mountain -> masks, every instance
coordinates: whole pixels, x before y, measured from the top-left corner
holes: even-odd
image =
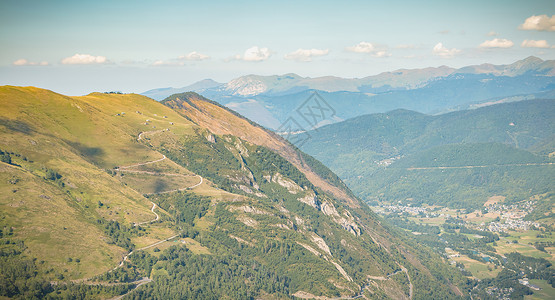
[[[0,296],[15,298],[110,298],[120,295],[135,299],[174,299],[181,298],[246,299],[362,297],[399,299],[460,298],[468,293],[467,279],[429,248],[418,243],[414,236],[391,226],[378,217],[346,187],[336,175],[315,159],[299,150],[279,136],[217,103],[194,93],[176,94],[160,102],[136,94],[94,93],[79,97],[69,97],[39,88],[4,86],[0,88],[0,178]]]
[[[490,196],[501,195],[511,199],[520,199],[553,191],[554,170],[551,163],[555,148],[553,143],[555,128],[555,100],[529,100],[487,106],[474,109],[432,116],[406,110],[397,110],[382,114],[365,115],[307,132],[310,137],[302,146],[302,150],[320,160],[340,176],[358,196],[367,201],[383,200],[417,204],[425,203],[430,205],[439,204],[457,208],[466,207],[480,207]]]
[[[313,78],[290,74],[268,76],[250,75],[240,77],[223,84],[199,88],[195,87],[165,90],[164,93],[157,94],[150,91],[142,94],[161,100],[172,92],[194,91],[235,110],[266,127],[277,131],[288,118],[295,118],[302,130],[309,130],[316,125],[307,122],[298,116],[297,110],[316,92],[335,110],[336,114],[318,126],[372,113],[381,113],[401,108],[431,114],[459,109],[471,104],[489,103],[495,99],[517,96],[534,99],[534,94],[555,90],[555,61],[541,59],[532,56],[508,65],[498,65],[486,64],[470,66],[457,69],[444,66],[433,68],[415,69],[411,70],[403,69],[362,78],[349,79],[329,76]]]
[[[199,92],[222,85],[222,84],[215,81],[211,79],[205,79],[192,84],[181,88],[165,88],[153,89],[142,93],[142,95],[155,99],[161,100],[173,94],[186,92],[189,91],[195,91]]]

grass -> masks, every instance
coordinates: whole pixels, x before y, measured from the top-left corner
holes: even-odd
[[[140,132],[154,130],[149,127],[170,128],[169,132],[152,136],[152,138],[170,138],[190,132],[193,124],[174,111],[149,98],[137,95],[108,95],[97,93],[81,97],[68,97],[37,88],[4,87],[0,87],[0,98],[11,101],[0,101],[0,149],[15,152],[27,158],[13,157],[14,163],[23,166],[19,169],[1,163],[0,186],[0,209],[4,218],[2,222],[14,229],[14,237],[25,241],[28,255],[45,261],[40,267],[45,269],[54,268],[53,276],[62,272],[69,280],[97,275],[113,267],[118,262],[125,251],[117,246],[107,244],[103,233],[96,225],[96,219],[101,218],[118,221],[124,224],[147,221],[153,218],[150,201],[142,196],[152,184],[147,185],[144,190],[137,185],[127,184],[108,174],[105,169],[158,159],[162,155],[151,149],[146,141],[136,141]],[[45,168],[53,169],[62,175],[63,187],[43,179]],[[176,177],[170,180],[163,178],[169,187],[198,183],[198,178]],[[163,162],[157,167],[190,175],[189,171],[170,162]],[[149,226],[147,238],[166,238],[164,230]],[[146,238],[136,240],[138,245],[145,245],[150,241]],[[15,185],[7,183],[13,176],[19,180]],[[147,118],[151,120],[148,126],[143,124]],[[73,262],[69,263],[67,258],[72,258]],[[80,263],[74,261],[79,257]]]
[[[523,255],[538,258],[544,258],[552,261],[552,257],[549,253],[542,252],[536,249],[530,245],[525,245],[519,243],[515,244],[507,240],[502,239],[496,243],[499,245],[494,247],[499,254],[505,255],[513,252],[517,252]]]
[[[157,276],[169,276],[168,272],[165,269],[161,268],[159,269],[153,268],[151,273],[150,278],[153,278]]]
[[[495,269],[494,265],[490,263],[486,263],[477,261],[472,259],[465,255],[461,255],[460,257],[453,257],[452,259],[460,263],[464,263],[465,269],[472,273],[473,276],[479,279],[492,278],[496,277],[501,270],[501,268]]]
[[[132,241],[138,249],[155,243],[168,238],[169,237],[175,235],[174,231],[168,228],[160,226],[145,225],[148,231],[148,234],[144,236],[138,237],[133,238]]]
[[[212,254],[209,250],[209,249],[203,246],[197,241],[190,238],[183,238],[185,239],[178,240],[178,241],[186,246],[189,250],[195,254],[208,254],[208,255]]]
[[[488,199],[484,204],[484,206],[487,206],[499,203],[504,201],[506,197],[502,196],[492,196],[488,198]]]
[[[98,274],[109,268],[116,263],[123,252],[120,248],[103,243],[103,234],[100,230],[83,219],[75,208],[69,205],[72,201],[67,195],[62,193],[54,186],[28,173],[0,162],[0,182],[4,183],[13,178],[19,179],[18,183],[8,185],[0,184],[0,194],[5,196],[0,197],[0,210],[5,218],[3,222],[14,227],[14,237],[24,240],[30,254],[46,262],[42,265],[45,269],[54,268],[59,273],[65,273],[64,276],[72,278],[82,278]],[[80,263],[68,263],[67,258],[80,258]]]
[[[174,176],[154,175],[146,174],[128,173],[126,172],[119,176],[120,180],[140,193],[143,194],[157,193],[186,188],[193,186],[199,182],[199,177],[191,175],[187,176]]]
[[[99,219],[117,220],[125,225],[152,220],[151,203],[141,194],[149,180],[124,183],[112,174],[115,166],[124,166],[159,159],[162,154],[153,149],[168,149],[173,146],[183,151],[183,136],[194,132],[198,127],[174,111],[153,100],[137,95],[106,95],[96,93],[81,97],[67,97],[43,90],[31,88],[0,87],[0,98],[11,101],[0,101],[0,149],[15,151],[31,158],[33,163],[16,161],[25,167],[0,173],[1,176],[17,176],[22,180],[14,188],[6,177],[0,180],[0,208],[5,217],[0,221],[13,228],[15,237],[27,241],[28,247],[26,255],[45,260],[44,269],[54,268],[53,276],[63,272],[67,280],[86,277],[102,273],[117,265],[126,251],[107,243],[108,239],[95,222]],[[344,249],[355,261],[369,270],[387,269],[401,257],[380,250],[378,259],[362,249],[379,251],[369,245],[374,238],[392,249],[399,243],[414,258],[426,253],[403,243],[401,239],[390,235],[378,222],[372,223],[373,217],[357,207],[358,201],[351,202],[342,190],[333,187],[310,172],[305,171],[312,183],[353,205],[353,215],[372,226],[372,235],[362,235],[356,238],[326,217],[316,220],[317,212],[308,207],[291,206],[291,217],[299,213],[306,224],[296,231],[269,227],[278,216],[254,216],[261,224],[260,228],[246,228],[231,218],[214,228],[215,204],[221,201],[255,200],[219,190],[208,180],[190,192],[212,197],[212,203],[206,215],[195,221],[194,228],[200,231],[213,230],[245,233],[245,239],[261,242],[283,238],[306,240],[310,231],[319,227],[330,238],[336,239],[336,246],[345,238],[351,246]],[[286,142],[274,138],[260,128],[250,126],[247,121],[233,117],[219,107],[198,103],[211,113],[199,116],[197,122],[222,134],[245,134],[244,139],[280,151],[300,168],[306,168]],[[328,261],[309,255],[296,262],[283,264],[281,268],[296,278],[304,279],[307,271],[319,275],[325,282],[329,276],[339,282],[345,281]],[[155,223],[145,226],[147,235],[132,238],[138,249],[176,234],[165,223]],[[212,244],[218,250],[218,240],[213,240],[204,246],[193,240],[183,239],[185,247],[198,254],[211,254]],[[147,166],[143,169],[170,170],[185,174],[191,172],[165,160],[163,164]],[[61,174],[63,185],[42,179],[43,167],[53,169]],[[180,243],[173,240],[147,249],[150,253]],[[322,198],[328,198],[342,212],[341,202],[331,198],[331,194],[322,192]],[[138,133],[170,129],[149,135],[137,142]],[[278,203],[268,200],[259,200],[277,211]],[[268,255],[268,261],[282,261],[276,253]],[[318,290],[327,293],[324,285],[316,285],[308,291]],[[441,286],[434,280],[429,286]],[[296,253],[305,253],[293,247]],[[226,212],[223,217],[234,213]]]
[[[525,299],[530,300],[540,299],[545,300],[551,299],[551,300],[555,299],[555,288],[554,288],[549,284],[548,284],[546,280],[541,280],[533,279],[528,281],[530,282],[530,283],[537,286],[541,288],[539,291],[533,290],[533,295],[529,295],[525,296]]]

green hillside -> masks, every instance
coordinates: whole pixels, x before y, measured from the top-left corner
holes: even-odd
[[[369,115],[322,127],[308,133],[313,137],[303,145],[303,150],[315,156],[337,173],[359,197],[364,200],[387,222],[403,229],[404,233],[437,252],[470,279],[473,286],[470,293],[473,299],[550,299],[555,290],[555,255],[554,223],[555,219],[555,166],[554,162],[555,100],[531,100],[433,116],[400,110],[384,114]]]
[[[162,104],[140,95],[95,93],[81,97],[68,97],[37,88],[0,86],[1,163],[0,200],[0,298],[109,298],[120,295],[133,299],[170,299],[181,298],[222,299],[352,297],[404,299],[456,298],[466,294],[469,287],[465,278],[430,249],[381,221],[365,204],[359,201],[331,171],[278,136],[195,94],[176,95]]]
[[[552,183],[555,178],[552,162],[553,144],[553,133],[555,129],[555,100],[531,100],[490,106],[472,110],[455,112],[436,116],[429,116],[409,111],[399,110],[384,114],[369,115],[326,126],[310,132],[312,138],[301,148],[323,162],[338,174],[357,195],[368,201],[382,200],[449,205],[459,208],[481,206],[490,196],[501,195],[513,200],[552,191]]]
[[[362,197],[372,198],[377,196],[380,200],[394,202],[405,205],[419,205],[423,204],[447,206],[454,208],[480,208],[490,196],[499,195],[506,197],[506,202],[513,202],[525,199],[531,196],[551,192],[554,175],[553,165],[548,164],[548,160],[524,150],[515,149],[505,145],[492,143],[493,144],[458,144],[439,146],[408,156],[393,163],[389,167],[376,170],[372,177],[373,181],[353,179],[352,183],[361,185],[358,190]]]

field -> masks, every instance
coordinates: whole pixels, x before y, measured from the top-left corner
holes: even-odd
[[[474,277],[479,279],[492,278],[496,276],[501,270],[501,268],[495,268],[495,264],[489,263],[479,262],[479,261],[472,259],[464,255],[459,256],[461,257],[457,257],[451,258],[455,261],[464,264],[466,270],[470,271]]]
[[[473,277],[479,279],[494,278],[502,270],[502,266],[481,260],[482,256],[492,257],[493,253],[498,254],[502,258],[512,253],[516,252],[529,257],[545,259],[553,264],[555,260],[555,247],[550,247],[555,241],[553,234],[549,229],[553,221],[552,218],[542,218],[527,230],[506,230],[506,233],[487,233],[500,235],[500,239],[496,241],[492,240],[482,241],[487,235],[484,230],[484,225],[490,222],[497,222],[501,224],[511,221],[525,222],[523,218],[514,217],[525,215],[526,211],[532,210],[527,203],[548,203],[544,198],[550,195],[540,195],[529,198],[520,204],[507,205],[503,202],[506,198],[499,196],[493,196],[488,198],[485,206],[496,208],[491,211],[477,210],[470,212],[459,209],[452,209],[443,207],[422,205],[422,207],[404,206],[397,206],[392,203],[371,207],[376,211],[385,215],[387,219],[394,215],[394,223],[417,236],[423,234],[446,234],[452,237],[448,244],[438,235],[439,242],[445,242],[446,246],[455,248],[466,253],[462,253],[446,248],[446,254],[451,261],[464,265],[464,270],[469,272]],[[545,251],[540,251],[536,246],[539,242],[544,245]],[[437,228],[434,233],[429,233],[430,226]],[[455,229],[448,229],[445,225],[454,226]],[[461,226],[465,227],[466,232],[461,232]],[[510,216],[515,219],[507,220],[507,216]],[[407,221],[401,221],[404,217]],[[499,260],[497,264],[503,264]]]
[[[533,290],[533,295],[529,295],[525,296],[525,300],[551,300],[555,299],[555,289],[544,280],[535,280],[533,279],[528,281],[532,284],[541,288],[541,290],[537,291],[538,290]]]

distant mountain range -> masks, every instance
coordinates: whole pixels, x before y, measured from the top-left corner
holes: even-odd
[[[335,115],[319,125],[335,122],[365,114],[385,112],[400,108],[408,109],[423,113],[431,114],[467,108],[473,105],[493,102],[498,103],[538,98],[537,93],[544,93],[555,90],[555,60],[543,60],[532,56],[508,65],[500,65],[484,64],[464,67],[459,69],[443,66],[435,68],[413,69],[402,69],[362,78],[349,79],[330,76],[313,78],[291,74],[267,76],[249,75],[234,79],[227,83],[220,83],[207,79],[182,88],[161,88],[147,91],[141,94],[160,101],[172,94],[188,91],[194,91],[206,97],[214,100],[271,129],[277,129],[289,117],[297,115],[295,110],[316,91],[335,111]],[[302,118],[299,122],[302,129],[311,129],[313,124],[307,124]]]

